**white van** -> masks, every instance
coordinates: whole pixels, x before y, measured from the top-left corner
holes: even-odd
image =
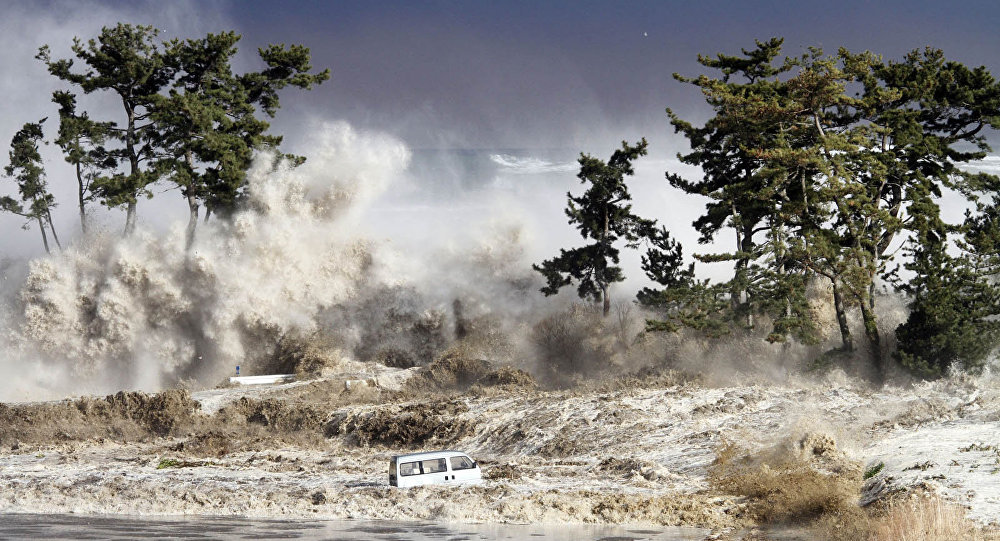
[[[481,470],[477,463],[464,453],[450,450],[437,451],[393,456],[389,465],[389,482],[391,486],[402,487],[408,487],[432,484],[479,484],[483,482]]]

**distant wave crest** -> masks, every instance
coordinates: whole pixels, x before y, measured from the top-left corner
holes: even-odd
[[[547,161],[536,158],[530,157],[525,158],[506,154],[491,154],[489,159],[504,169],[507,173],[528,175],[532,174],[555,173],[571,172],[576,170],[577,166],[575,163],[569,162],[560,163]]]
[[[966,169],[994,174],[1000,174],[1000,156],[994,155],[988,155],[981,160],[969,162],[961,165],[962,168]]]

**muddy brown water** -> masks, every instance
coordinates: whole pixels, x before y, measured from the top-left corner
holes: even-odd
[[[296,521],[207,517],[123,517],[51,514],[0,514],[0,539],[22,540],[57,539],[91,540],[158,539],[222,539],[229,540],[252,539],[275,539],[375,541],[474,541],[497,540],[582,541],[692,541],[705,539],[706,531],[692,528],[556,525],[452,524],[420,522],[361,521]]]

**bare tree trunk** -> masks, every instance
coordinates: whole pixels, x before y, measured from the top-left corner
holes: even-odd
[[[853,338],[848,323],[843,295],[837,280],[831,279],[833,286],[833,291],[835,311],[842,339],[842,350],[846,352],[852,352],[854,349]]]
[[[199,206],[197,200],[192,193],[188,193],[187,198],[189,209],[189,219],[186,234],[186,249],[190,250],[191,246],[193,245],[199,214]]]
[[[51,254],[50,248],[48,242],[47,235],[46,235],[44,223],[41,216],[36,216],[39,228],[42,236],[44,247],[47,253],[47,254]]]
[[[78,182],[78,204],[81,228],[81,232],[85,235],[88,233],[87,228],[85,206],[85,200],[86,192],[83,180],[80,164],[76,163],[76,174]]]
[[[730,301],[731,307],[734,312],[738,312],[742,302],[743,292],[740,287],[739,277],[741,276],[745,261],[741,255],[737,257],[735,268],[735,278],[730,293],[731,297]],[[740,227],[734,227],[734,231],[736,236],[736,251],[742,251],[743,245]],[[734,219],[736,215],[735,205],[731,203],[731,211]]]
[[[126,219],[126,223],[124,232],[125,236],[131,235],[134,231],[136,224],[136,202],[132,201],[127,204]]]
[[[871,348],[871,356],[877,371],[877,382],[884,385],[887,375],[887,368],[882,353],[879,333],[875,314],[870,305],[871,301],[867,298],[862,298],[860,304],[864,324],[865,332]],[[867,297],[866,293],[863,297]]]
[[[601,283],[601,286],[603,302],[603,317],[607,317],[609,315],[611,306],[611,302],[609,294],[609,288],[608,284]]]
[[[741,240],[738,249],[742,254],[738,260],[737,265],[737,271],[741,281],[740,290],[739,306],[745,311],[745,323],[747,328],[752,329],[755,325],[755,315],[752,310],[750,293],[746,286],[746,276],[750,258],[746,254],[752,253],[753,245],[753,227],[749,225],[744,225],[742,233],[740,236]]]
[[[776,260],[776,271],[780,280],[784,281],[786,273],[786,232],[783,223],[776,226],[772,225],[776,229],[775,236],[777,243],[775,256]],[[785,317],[791,317],[792,313],[790,298],[786,295],[785,298]],[[787,200],[787,196],[782,189],[782,195],[783,199]]]
[[[130,179],[134,180],[139,175],[139,158],[135,150],[135,113],[130,103],[126,102],[123,96],[123,102],[126,109],[128,121],[128,125],[126,133],[126,149],[130,164]],[[130,236],[134,231],[136,224],[136,200],[139,190],[132,194],[132,200],[128,202],[126,214],[125,236]]]
[[[193,158],[191,150],[185,151],[185,160],[191,173],[191,177],[185,193],[189,208],[189,220],[186,235],[186,249],[189,250],[193,244],[198,221],[199,206],[195,191],[195,182]]]
[[[611,303],[609,293],[609,284],[602,281],[598,281],[602,292],[603,308],[603,317],[607,318],[610,312]],[[609,230],[609,213],[606,205],[605,204],[603,216],[603,232],[600,240],[602,248],[601,256],[606,264],[607,260],[607,255],[603,251]]]
[[[46,207],[46,213],[47,221],[53,237],[60,251],[62,251],[62,247],[53,224],[50,209]]]
[[[211,208],[206,205],[205,211],[204,222],[204,223],[208,223],[210,218],[211,212]]]

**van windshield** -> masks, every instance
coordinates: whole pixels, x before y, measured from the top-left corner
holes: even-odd
[[[453,471],[471,469],[475,467],[475,463],[468,457],[464,456],[457,456],[450,459],[451,463],[451,467]]]

